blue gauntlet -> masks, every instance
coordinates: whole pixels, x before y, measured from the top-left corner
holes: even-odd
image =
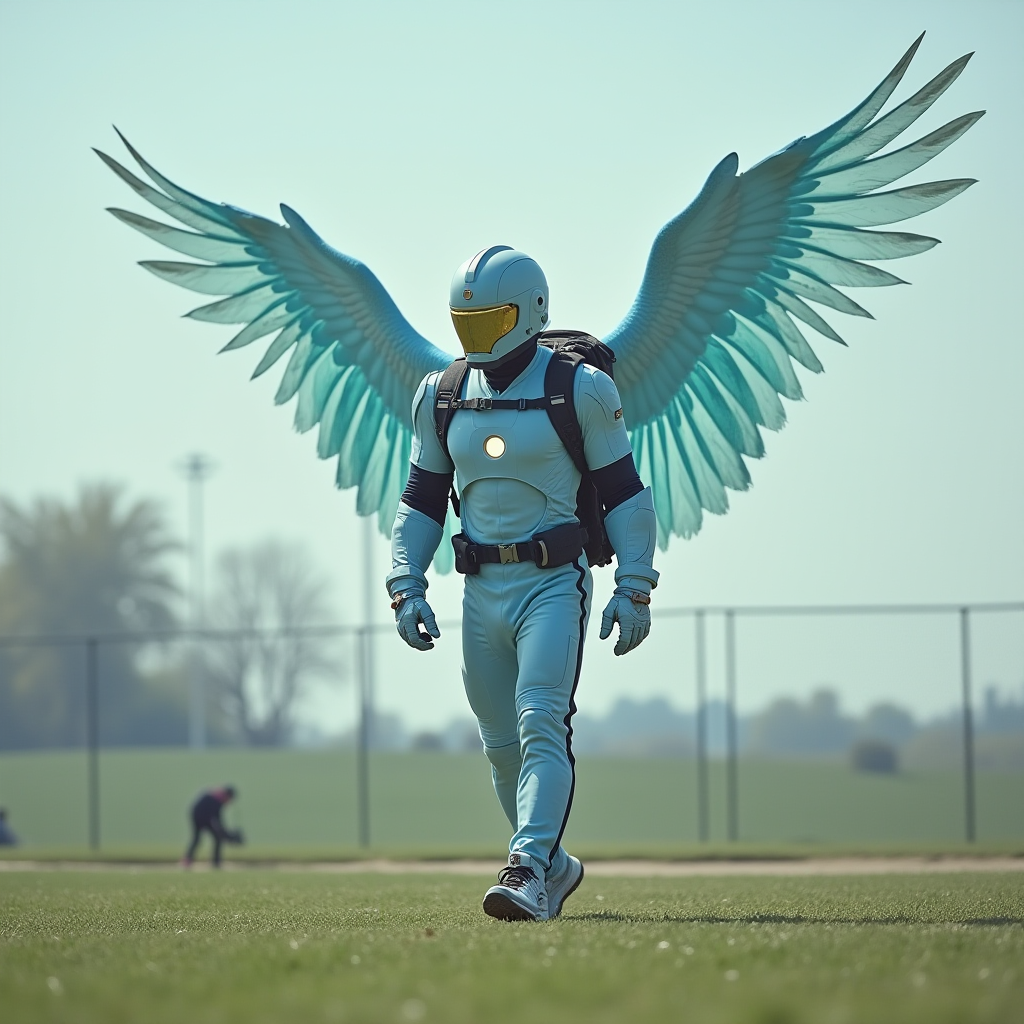
[[[637,598],[646,598],[642,593],[622,587],[617,587],[602,616],[600,639],[605,639],[611,634],[615,621],[619,623],[619,637],[614,649],[614,654],[619,657],[637,647],[649,634],[651,626],[649,603],[640,603]]]
[[[611,633],[615,622],[619,622],[619,637],[613,653],[620,656],[634,649],[648,636],[651,627],[650,594],[660,575],[652,568],[657,532],[657,526],[651,491],[649,487],[611,510],[606,517],[605,524],[609,539],[615,551],[618,563],[615,575],[617,586],[603,614],[600,637],[605,640]]]
[[[425,598],[426,582],[425,571],[432,558],[442,535],[442,527],[432,519],[401,502],[392,533],[393,570],[387,575],[386,584],[396,615],[397,630],[404,641],[416,650],[429,650],[433,648],[433,640],[441,636],[433,613]]]
[[[433,639],[438,639],[441,635],[433,613],[422,592],[413,589],[398,593],[393,603],[396,615],[396,626],[399,634],[408,645],[418,650],[433,650]]]

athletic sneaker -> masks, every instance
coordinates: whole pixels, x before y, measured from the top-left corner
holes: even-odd
[[[550,920],[560,915],[565,900],[578,888],[584,877],[584,869],[581,861],[571,855],[565,854],[563,867],[558,874],[549,873],[546,879],[546,888]]]
[[[511,862],[499,872],[498,883],[487,891],[483,900],[483,910],[488,915],[501,920],[510,921],[526,920],[541,921],[548,919],[548,900],[544,884],[531,867]]]

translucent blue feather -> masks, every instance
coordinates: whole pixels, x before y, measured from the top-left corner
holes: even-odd
[[[807,327],[842,345],[842,338],[815,307],[868,318],[870,313],[840,289],[903,284],[900,277],[867,261],[896,260],[928,251],[938,240],[920,234],[862,229],[904,221],[946,203],[973,183],[972,178],[938,181],[879,191],[930,161],[968,131],[983,112],[968,113],[890,152],[883,151],[936,102],[963,71],[971,55],[956,60],[905,101],[883,115],[881,110],[899,85],[921,42],[919,38],[871,94],[849,113],[815,135],[798,140],[740,174],[736,154],[727,156],[712,172],[694,202],[658,232],[637,297],[626,317],[604,340],[617,354],[616,373],[625,416],[643,468],[654,489],[661,544],[673,533],[688,537],[699,529],[704,511],[723,512],[727,506],[725,488],[744,489],[750,482],[742,457],[760,457],[764,449],[758,428],[779,429],[786,420],[780,397],[799,399],[801,391],[794,364],[817,373],[823,367],[803,331]]]
[[[295,320],[277,335],[252,373],[252,379],[257,378],[273,366],[287,352],[296,344],[303,332],[303,328],[299,320]]]
[[[844,341],[818,313],[795,294],[787,290],[782,282],[772,282],[763,276],[758,283],[763,293],[773,297],[786,313],[796,317],[825,337],[841,345],[845,345]],[[804,363],[815,372],[820,372],[824,368],[807,345],[814,362]],[[788,322],[800,333],[794,321],[787,316]]]
[[[950,122],[911,145],[890,154],[835,170],[814,178],[806,190],[823,197],[840,197],[867,192],[886,186],[910,173],[931,160],[959,138],[983,116],[983,112],[973,112]]]
[[[871,265],[829,254],[822,251],[807,247],[797,259],[780,259],[776,261],[777,265],[787,266],[812,275],[825,283],[850,287],[876,287],[905,283],[899,278],[887,271]]]
[[[214,262],[239,262],[251,256],[242,240],[213,236],[182,230],[122,209],[108,208],[109,212],[122,222],[154,240],[173,250],[194,258]]]
[[[975,183],[977,179],[956,179],[932,182],[865,196],[834,199],[825,199],[817,195],[806,207],[806,213],[801,213],[795,222],[803,223],[805,217],[824,223],[868,227],[897,223],[931,211],[958,195]]]
[[[297,397],[295,426],[303,432],[318,427],[317,451],[321,458],[339,458],[336,476],[339,487],[358,487],[357,510],[361,515],[376,514],[381,531],[388,536],[407,477],[411,434],[411,401],[417,385],[428,372],[445,367],[451,358],[413,330],[369,268],[325,244],[298,214],[283,205],[284,226],[236,207],[212,203],[175,185],[121,138],[152,186],[108,156],[98,153],[106,165],[140,197],[191,230],[183,230],[128,211],[111,209],[118,220],[172,250],[204,263],[146,260],[142,265],[156,276],[193,291],[222,298],[190,311],[190,318],[215,323],[244,325],[221,351],[234,351],[269,337],[267,348],[252,374],[256,378],[289,355],[274,401],[283,403]],[[442,550],[437,560],[440,569],[451,568],[451,558]]]
[[[791,234],[795,237],[803,237],[817,251],[852,260],[885,260],[902,258],[927,251],[939,243],[938,239],[905,232],[888,232],[866,231],[850,226],[833,226],[802,225],[794,228]]]
[[[167,261],[143,261],[139,264],[155,275],[181,287],[204,294],[215,295],[240,293],[262,285],[267,278],[256,263],[236,264],[225,264],[213,266]]]
[[[923,114],[959,76],[973,55],[969,53],[951,64],[909,99],[863,130],[850,141],[843,143],[817,159],[816,166],[819,172],[855,162],[872,155],[893,140]]]
[[[247,290],[218,301],[194,309],[185,314],[190,318],[200,321],[231,325],[253,321],[277,304],[282,295],[281,291],[275,287],[275,282],[260,278],[264,282]],[[286,303],[289,296],[285,295]]]
[[[298,319],[300,315],[288,310],[286,297],[279,297],[257,317],[237,334],[220,350],[221,352],[232,351],[244,347],[269,334],[280,331],[285,327]]]

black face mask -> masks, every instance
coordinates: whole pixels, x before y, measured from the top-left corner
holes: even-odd
[[[537,343],[535,339],[530,339],[501,360],[500,365],[482,367],[488,385],[500,393],[508,388],[511,384],[526,368],[532,360],[537,350]]]

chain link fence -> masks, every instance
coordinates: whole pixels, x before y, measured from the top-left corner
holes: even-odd
[[[678,664],[677,687],[691,686],[695,708],[693,746],[695,752],[690,795],[681,794],[674,805],[679,815],[693,817],[685,829],[700,843],[710,842],[712,814],[723,820],[726,841],[754,838],[741,822],[741,780],[737,709],[744,682],[743,661],[745,637],[755,623],[880,618],[893,622],[924,618],[934,619],[954,636],[960,692],[961,797],[958,809],[947,809],[961,818],[959,833],[968,844],[978,839],[972,640],[974,625],[981,617],[1012,616],[1016,622],[1024,611],[1024,601],[978,604],[704,607],[655,609],[655,619],[667,627],[671,622],[691,624],[694,655],[692,669]],[[227,650],[245,640],[257,642],[272,653],[286,641],[328,641],[337,646],[335,665],[352,667],[355,726],[350,750],[343,755],[353,760],[344,782],[355,790],[335,809],[354,818],[343,832],[363,849],[377,841],[372,786],[375,710],[378,700],[375,655],[378,634],[392,635],[392,624],[358,626],[334,625],[272,630],[182,630],[165,633],[131,633],[84,636],[0,636],[0,666],[5,665],[4,655],[43,649],[63,655],[58,662],[68,673],[69,657],[80,660],[79,683],[68,679],[68,693],[84,727],[85,766],[83,791],[89,848],[98,852],[105,844],[101,833],[103,789],[101,766],[105,715],[113,710],[104,703],[104,664],[114,662],[116,652],[162,649],[166,661],[175,662],[189,681],[189,733],[194,745],[202,745],[207,724],[201,709],[210,703],[200,679],[211,651]],[[714,623],[723,647],[716,655],[724,670],[724,758],[712,759],[709,752],[708,689],[709,625]],[[712,808],[712,776],[724,776],[723,808]],[[417,838],[411,826],[403,841],[415,846]],[[452,631],[459,625],[452,621],[441,626]],[[445,792],[437,792],[439,806],[446,800]],[[474,770],[483,777],[483,764]]]

